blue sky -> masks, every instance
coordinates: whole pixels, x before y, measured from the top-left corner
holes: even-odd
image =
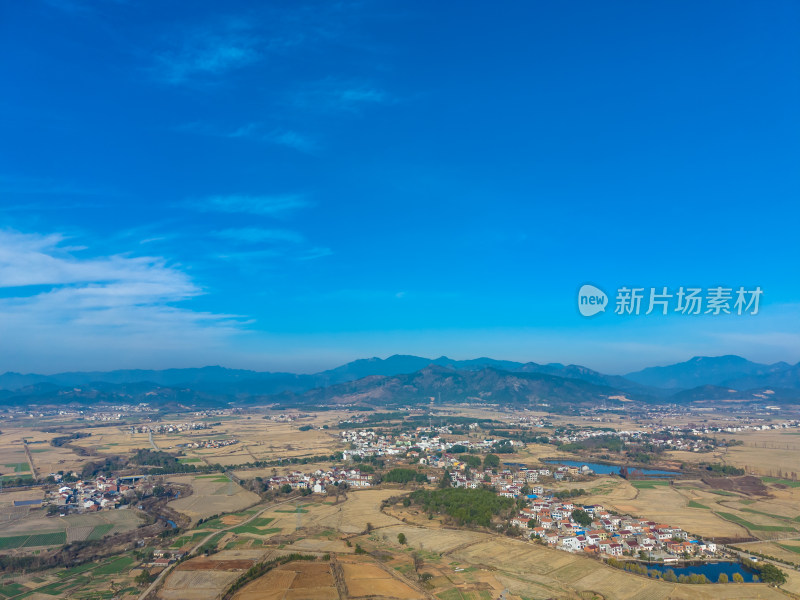
[[[609,372],[621,372],[705,354],[737,353],[758,361],[800,361],[800,282],[797,278],[800,181],[800,6],[795,2],[552,3],[302,2],[193,2],[34,0],[0,7],[0,287],[0,372],[215,365],[271,370],[313,371],[360,357],[406,353],[578,363]],[[620,286],[763,288],[759,315],[725,316],[578,314],[576,293],[588,281],[612,295]]]

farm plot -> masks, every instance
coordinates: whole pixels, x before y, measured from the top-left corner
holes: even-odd
[[[673,524],[697,535],[713,537],[729,536],[734,537],[746,535],[745,531],[736,524],[712,513],[689,506],[691,500],[709,506],[714,496],[667,485],[659,485],[637,489],[637,496],[631,499],[607,500],[604,504],[624,514],[629,514],[661,522]]]
[[[364,597],[383,596],[391,598],[410,599],[424,598],[424,594],[412,588],[404,582],[395,578],[377,565],[359,561],[350,562],[340,561],[344,573],[345,581],[350,596],[354,598]]]
[[[333,600],[339,598],[329,563],[315,563],[297,562],[282,565],[270,571],[262,577],[245,586],[234,595],[234,600]]]
[[[345,533],[358,533],[364,531],[368,522],[376,528],[402,523],[397,519],[385,514],[380,511],[381,502],[385,499],[396,494],[396,490],[376,490],[353,491],[348,493],[347,500],[336,505],[326,504],[322,506],[317,505],[308,507],[310,513],[302,515],[303,522],[306,526],[317,525],[324,528],[334,528]],[[295,514],[285,514],[281,516],[294,520]]]
[[[453,529],[435,529],[401,524],[377,530],[375,534],[381,538],[385,535],[387,541],[396,545],[398,534],[403,533],[406,537],[407,545],[412,548],[440,553],[450,551],[458,547],[488,539],[489,535],[484,533]]]
[[[6,524],[3,529],[5,539],[18,537],[24,535],[30,538],[32,533],[55,534],[44,537],[35,537],[21,545],[11,547],[28,547],[34,545],[34,542],[42,542],[35,545],[49,546],[90,539],[99,539],[106,535],[128,531],[137,527],[141,523],[141,518],[135,510],[126,509],[124,510],[109,510],[80,515],[72,515],[62,518],[47,517],[38,512]],[[12,542],[0,542],[0,551],[4,545]]]
[[[240,571],[197,570],[177,569],[169,574],[158,597],[167,600],[202,600],[219,597],[241,573]]]
[[[0,538],[0,550],[4,550],[18,548],[29,548],[62,545],[66,543],[66,533],[63,531],[52,531],[48,532],[33,533],[28,535],[21,535],[4,537]]]
[[[235,483],[219,476],[208,477],[196,476],[171,477],[170,481],[192,486],[193,492],[190,496],[171,501],[168,506],[187,515],[194,521],[221,513],[237,511],[257,503],[260,499],[257,494],[245,490]]]

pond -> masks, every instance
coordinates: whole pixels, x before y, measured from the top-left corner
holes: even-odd
[[[757,574],[744,568],[739,562],[716,562],[703,564],[684,566],[683,567],[666,565],[648,565],[645,563],[641,563],[649,569],[654,569],[663,573],[668,570],[672,570],[676,576],[698,574],[704,575],[713,583],[717,582],[720,574],[725,573],[728,577],[729,581],[732,581],[733,576],[736,572],[742,575],[745,582],[749,582],[753,580],[753,576]]]
[[[591,462],[583,462],[568,460],[547,460],[543,461],[548,464],[580,467],[586,465],[597,474],[618,474],[620,469],[620,465],[614,465]],[[630,472],[636,471],[648,476],[655,477],[674,477],[680,475],[680,471],[668,471],[652,469],[628,467]]]

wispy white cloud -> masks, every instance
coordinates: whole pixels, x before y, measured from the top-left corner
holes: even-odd
[[[333,255],[333,251],[329,248],[325,247],[315,247],[310,249],[303,254],[297,257],[300,260],[312,260],[329,256]]]
[[[173,130],[190,134],[223,138],[248,140],[287,147],[297,151],[310,154],[316,152],[319,148],[319,142],[310,135],[292,129],[278,128],[269,128],[266,124],[258,122],[249,122],[232,130],[209,123],[191,122],[175,126]]]
[[[185,83],[195,76],[211,76],[218,75],[253,64],[262,59],[265,46],[263,41],[248,21],[241,19],[229,19],[218,24],[179,35],[170,40],[170,46],[155,53],[153,71],[157,78],[166,83],[175,85]]]
[[[0,234],[0,287],[15,287],[39,285],[59,285],[86,284],[95,282],[137,284],[153,287],[157,285],[169,293],[172,299],[184,299],[200,292],[181,271],[166,265],[164,259],[151,257],[128,257],[120,255],[95,258],[81,258],[75,254],[84,247],[64,246],[65,239],[61,234],[41,235],[25,234],[3,230]]]
[[[227,347],[230,337],[243,332],[245,321],[234,316],[193,310],[180,305],[204,293],[179,267],[169,265],[162,257],[102,256],[85,256],[86,252],[75,246],[69,248],[63,235],[26,234],[0,230],[0,286],[5,288],[0,303],[0,337],[15,343],[0,345],[0,359],[6,368],[24,369],[29,364],[48,365],[50,369],[117,366],[129,358],[135,364],[159,360],[174,360],[176,351],[185,359],[197,358],[203,352]]]
[[[215,236],[222,239],[243,243],[260,243],[264,242],[287,243],[297,244],[305,241],[305,237],[295,231],[280,229],[246,228],[238,228],[236,229],[227,229],[215,232]]]
[[[318,144],[313,139],[306,135],[290,130],[274,131],[267,135],[265,139],[275,144],[283,146],[307,153],[312,153],[318,148]]]
[[[204,212],[242,213],[266,216],[281,216],[312,205],[304,196],[297,194],[287,194],[285,195],[263,196],[235,195],[215,196],[188,202],[187,207]]]
[[[369,106],[383,105],[396,103],[397,99],[384,90],[372,84],[364,82],[339,80],[334,78],[328,78],[310,85],[303,89],[296,91],[291,97],[291,104],[297,108],[325,112],[337,111],[358,112]]]
[[[268,130],[264,124],[252,122],[238,128],[229,134],[225,134],[225,137],[234,138],[252,139],[283,146],[306,153],[310,153],[316,150],[318,146],[317,142],[308,135],[293,130],[283,129],[278,129]]]

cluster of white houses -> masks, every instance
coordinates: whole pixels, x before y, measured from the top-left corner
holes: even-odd
[[[130,428],[131,433],[178,433],[186,431],[211,429],[214,425],[206,422],[198,421],[200,422],[191,422],[164,424],[154,424],[150,425],[146,424],[136,425],[132,425]]]
[[[214,439],[194,441],[182,444],[176,444],[176,448],[219,448],[234,445],[239,443],[239,439],[231,438],[229,439]]]
[[[369,429],[355,430],[345,430],[340,433],[341,440],[350,448],[343,453],[345,460],[355,455],[366,456],[388,456],[409,453],[413,457],[433,453],[445,453],[449,451],[455,446],[461,446],[467,450],[480,451],[490,451],[494,445],[501,441],[517,446],[524,446],[521,442],[510,440],[486,439],[478,441],[469,439],[445,441],[438,435],[427,435],[428,428],[417,428],[416,433],[403,433],[396,436],[382,434]],[[450,432],[445,428],[439,428],[439,432],[446,433]]]
[[[694,539],[686,532],[680,528],[657,522],[638,519],[630,516],[613,514],[600,505],[582,506],[552,498],[540,498],[530,495],[527,504],[512,521],[512,525],[516,525],[529,537],[539,538],[548,545],[565,551],[607,555],[612,557],[627,555],[639,556],[641,551],[651,559],[672,562],[685,555],[713,555],[718,550],[715,543]],[[588,525],[580,525],[572,515],[577,508],[587,514],[591,521]]]
[[[373,474],[362,472],[359,468],[341,469],[334,468],[327,470],[317,470],[312,473],[305,473],[298,471],[293,471],[284,476],[277,475],[269,478],[269,489],[279,489],[287,484],[293,489],[308,489],[315,493],[324,493],[332,486],[338,487],[344,484],[351,488],[357,488],[372,487]]]
[[[128,503],[124,500],[129,500],[135,496],[136,486],[145,478],[120,478],[99,476],[92,480],[80,480],[67,484],[60,485],[57,490],[51,492],[50,504],[62,507],[62,511],[65,513],[71,510],[78,512],[92,512],[104,509],[112,509]]]

